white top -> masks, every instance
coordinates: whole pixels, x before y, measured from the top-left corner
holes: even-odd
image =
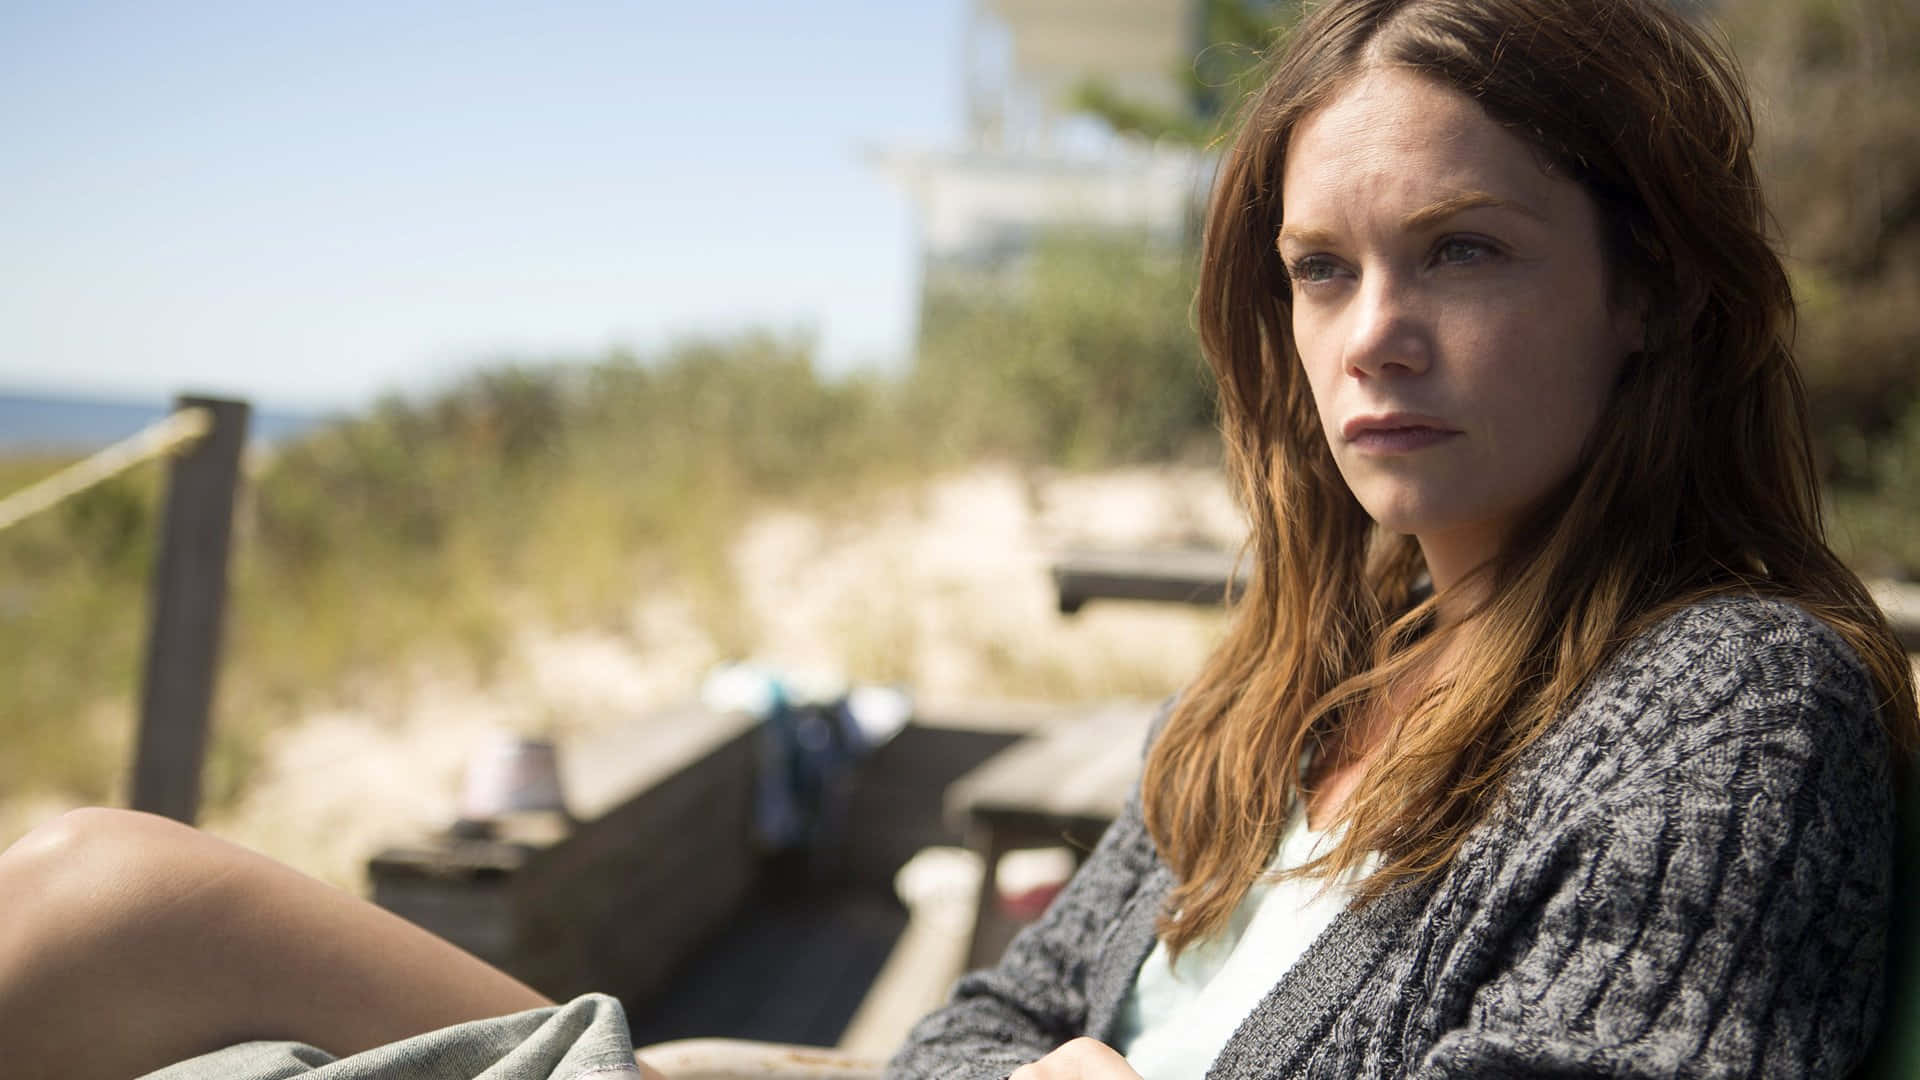
[[[1134,986],[1121,1006],[1114,1045],[1145,1080],[1186,1080],[1203,1076],[1234,1031],[1348,903],[1352,883],[1374,866],[1370,859],[1358,875],[1330,883],[1318,878],[1296,878],[1276,883],[1263,879],[1252,885],[1221,934],[1193,943],[1170,965],[1166,943],[1158,942],[1138,972]],[[1305,812],[1297,802],[1269,869],[1277,871],[1301,866],[1336,843],[1341,830],[1312,831],[1307,827]]]

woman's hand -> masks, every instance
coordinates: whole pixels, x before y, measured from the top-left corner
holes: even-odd
[[[1041,1059],[1016,1069],[1009,1080],[1141,1080],[1139,1075],[1117,1051],[1092,1037],[1080,1037],[1064,1044]]]

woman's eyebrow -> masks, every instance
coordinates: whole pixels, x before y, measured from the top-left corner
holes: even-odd
[[[1316,247],[1330,246],[1335,243],[1336,237],[1331,230],[1283,224],[1276,237],[1275,244],[1276,250],[1289,241],[1301,246]]]
[[[1547,220],[1543,214],[1521,203],[1499,197],[1485,191],[1469,190],[1445,198],[1412,213],[1403,220],[1402,228],[1407,231],[1425,230],[1452,216],[1472,209],[1491,208],[1511,210],[1543,223]]]
[[[1547,221],[1544,214],[1522,203],[1477,190],[1468,190],[1447,197],[1415,211],[1402,220],[1401,230],[1411,232],[1424,231],[1455,215],[1471,210],[1489,208],[1510,210],[1542,223]],[[1276,237],[1275,246],[1279,248],[1289,242],[1306,247],[1321,247],[1333,245],[1338,238],[1332,230],[1304,226],[1283,224]]]

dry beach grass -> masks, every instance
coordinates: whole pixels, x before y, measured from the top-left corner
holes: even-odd
[[[1239,522],[1217,471],[1202,467],[1140,467],[1084,473],[978,465],[870,498],[859,517],[782,507],[751,514],[725,547],[739,609],[732,631],[752,641],[746,655],[776,668],[903,684],[931,709],[1000,698],[1076,701],[1164,695],[1195,667],[1221,625],[1218,612],[1120,603],[1096,604],[1069,618],[1056,611],[1049,562],[1062,550],[1235,544]],[[698,615],[694,590],[668,580],[634,587],[621,625],[562,629],[530,621],[515,627],[490,669],[421,660],[365,687],[352,705],[316,702],[265,734],[239,796],[209,813],[207,827],[338,884],[359,889],[368,853],[450,821],[459,774],[469,754],[496,730],[535,731],[566,740],[691,696],[708,667],[731,655]],[[0,842],[73,801],[44,793],[0,802]]]

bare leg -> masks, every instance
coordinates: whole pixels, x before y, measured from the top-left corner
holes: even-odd
[[[68,814],[0,853],[0,1056],[10,1076],[122,1080],[197,1054],[249,1039],[293,1039],[341,1056],[447,1025],[549,1004],[533,990],[444,941],[382,910],[245,849],[156,816],[113,810],[83,810]]]

